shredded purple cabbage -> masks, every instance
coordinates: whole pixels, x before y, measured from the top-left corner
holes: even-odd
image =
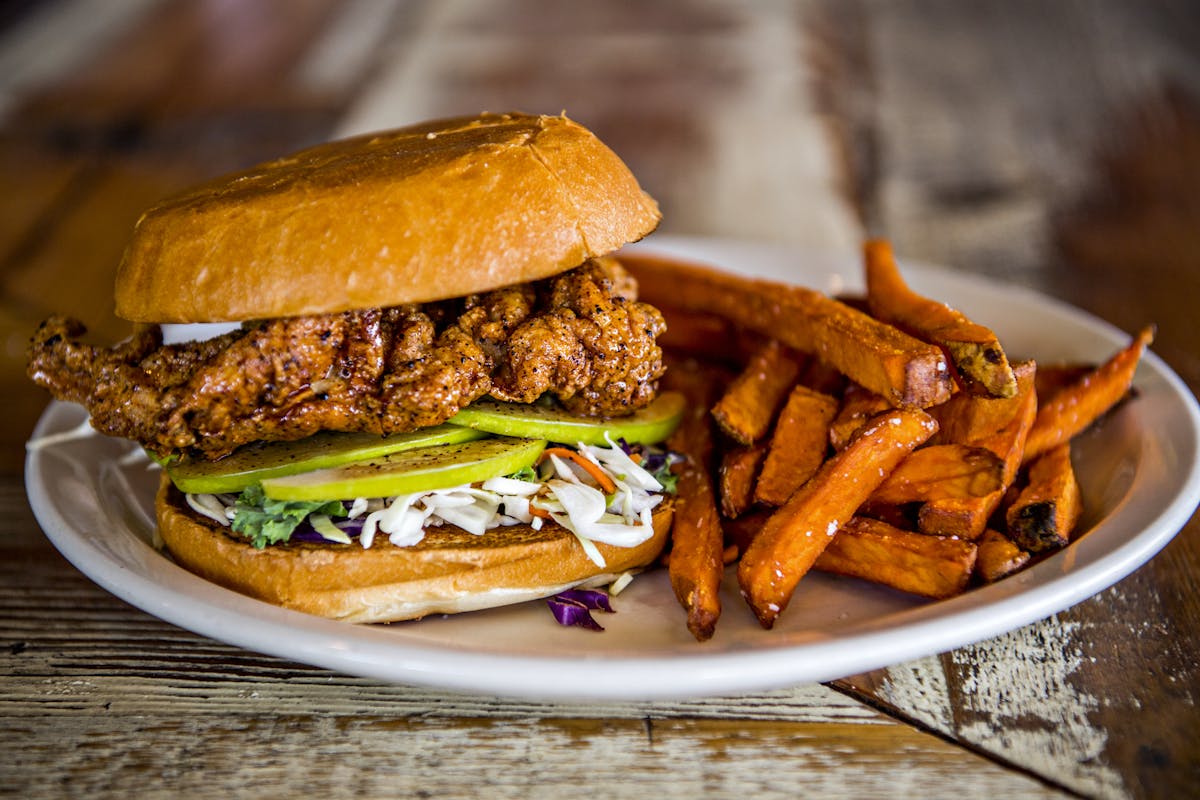
[[[561,601],[578,603],[590,610],[600,610],[610,613],[615,613],[611,605],[609,594],[601,590],[577,588],[566,590],[555,597]]]
[[[640,466],[652,474],[656,474],[668,467],[672,462],[673,455],[671,451],[657,447],[640,444],[631,444],[621,437],[614,442],[629,456],[640,455],[641,459]]]
[[[580,627],[596,631],[605,630],[591,615],[591,611],[599,610],[614,614],[608,594],[600,590],[584,589],[571,589],[547,599],[547,603],[557,622],[564,626]]]
[[[291,534],[289,541],[320,544],[331,544],[329,540],[316,531],[309,523],[306,518]],[[359,536],[364,525],[365,517],[353,519],[340,519],[335,521],[335,525],[353,539]]]
[[[643,460],[641,466],[646,470],[652,474],[657,474],[669,465],[671,456],[668,451],[653,450],[649,450],[643,453]]]

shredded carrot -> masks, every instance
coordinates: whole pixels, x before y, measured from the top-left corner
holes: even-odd
[[[532,516],[548,520],[552,518],[551,513],[546,509],[533,505],[531,502],[529,506],[529,511]]]
[[[562,447],[553,447],[545,449],[539,459],[539,464],[551,455],[555,455],[572,460],[583,468],[599,485],[604,494],[612,494],[617,488],[610,478],[606,475],[600,467],[577,452]]]
[[[640,465],[643,459],[642,454],[637,452],[630,454],[630,458],[635,464]]]

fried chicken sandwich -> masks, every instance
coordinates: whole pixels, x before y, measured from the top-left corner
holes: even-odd
[[[132,337],[108,349],[82,343],[83,324],[53,316],[36,330],[28,355],[28,374],[56,398],[85,405],[95,430],[136,441],[165,468],[156,506],[160,533],[169,553],[187,569],[229,588],[288,607],[349,621],[391,621],[512,603],[606,580],[644,566],[661,552],[670,520],[667,459],[654,445],[668,436],[683,410],[680,397],[656,392],[664,363],[655,339],[666,327],[658,310],[637,300],[635,283],[608,254],[656,228],[660,212],[617,156],[586,129],[566,118],[512,113],[446,120],[324,144],[196,187],[149,208],[137,223],[117,274],[116,313],[136,324]],[[163,325],[226,323],[229,330],[207,338],[164,343]]]

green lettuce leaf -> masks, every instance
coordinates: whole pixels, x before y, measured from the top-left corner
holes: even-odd
[[[531,466],[527,466],[507,477],[517,480],[521,480],[529,482],[539,482],[540,479],[535,469]]]
[[[663,486],[663,493],[673,495],[677,493],[678,475],[671,471],[669,467],[665,467],[656,472],[652,473],[653,477]]]
[[[317,513],[335,517],[346,517],[348,512],[340,501],[313,502],[273,500],[265,496],[259,484],[245,488],[234,505],[234,514],[231,524],[233,530],[248,538],[255,548],[262,549],[268,545],[288,541],[294,531],[309,514]]]

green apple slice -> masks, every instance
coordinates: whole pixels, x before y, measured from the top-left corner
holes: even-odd
[[[649,405],[625,417],[589,418],[572,415],[557,406],[506,403],[484,398],[463,409],[449,422],[499,435],[544,439],[573,445],[577,443],[606,445],[606,433],[613,441],[624,438],[629,444],[653,444],[668,438],[679,425],[685,406],[684,396],[677,392],[663,392]]]
[[[320,433],[302,440],[249,445],[218,461],[213,462],[193,461],[164,464],[165,468],[177,488],[186,493],[233,493],[265,480],[377,458],[391,453],[439,445],[460,443],[482,438],[488,434],[446,424],[385,437],[363,433]]]
[[[262,488],[267,497],[280,500],[313,501],[346,500],[361,497],[388,497],[447,488],[484,481],[490,478],[515,473],[535,463],[548,443],[544,440],[491,437],[463,443],[403,451],[375,459],[263,481]]]

